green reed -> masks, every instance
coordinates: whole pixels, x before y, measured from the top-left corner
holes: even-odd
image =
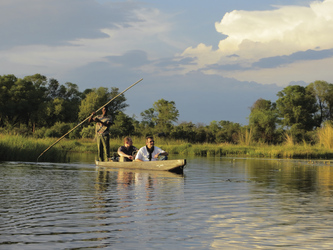
[[[24,161],[35,162],[40,153],[44,151],[52,142],[50,139],[38,139],[20,136],[18,135],[0,135],[0,161]],[[66,154],[60,146],[56,146],[58,147],[51,148],[40,161],[59,162],[64,162],[65,160]]]
[[[306,143],[301,144],[287,143],[282,145],[252,144],[250,146],[225,143],[221,144],[193,144],[185,142],[181,140],[170,140],[163,138],[155,138],[155,145],[165,150],[172,155],[179,155],[179,157],[193,156],[212,157],[221,157],[225,156],[233,157],[237,156],[242,157],[286,158],[317,159],[333,159],[333,149],[324,147],[319,143],[315,145],[311,145]],[[56,138],[39,139],[26,137],[0,134],[0,161],[36,161],[38,156],[47,148],[56,141]],[[67,162],[66,156],[67,152],[81,152],[98,153],[95,139],[83,139],[75,140],[63,139],[40,157],[39,161],[50,162]],[[111,155],[115,155],[119,146],[123,145],[123,138],[110,139],[110,147]],[[139,148],[145,145],[145,138],[137,137],[132,137],[134,145]]]
[[[318,143],[324,147],[324,148],[331,149],[333,148],[333,127],[331,123],[327,122],[326,122],[323,127],[319,128],[317,131]]]

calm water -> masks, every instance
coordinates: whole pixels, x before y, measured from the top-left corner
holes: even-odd
[[[333,166],[306,164],[298,161],[228,158],[197,158],[189,159],[183,176],[166,172],[124,171],[115,170],[107,171],[95,167],[88,155],[84,158],[74,157],[71,164],[20,163],[10,162],[0,163],[0,249],[90,249],[94,248],[121,249],[273,249],[281,248],[294,249],[333,249]]]

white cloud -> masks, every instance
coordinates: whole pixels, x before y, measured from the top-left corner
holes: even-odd
[[[206,73],[214,73],[236,78],[242,80],[258,81],[264,83],[277,82],[281,84],[288,84],[288,82],[294,80],[291,73],[288,68],[266,69],[262,70],[251,66],[253,62],[256,62],[263,58],[274,57],[292,54],[299,51],[314,50],[321,50],[333,48],[333,0],[314,1],[308,6],[275,6],[275,9],[264,11],[241,11],[235,10],[225,14],[221,22],[215,24],[217,32],[227,35],[226,39],[220,41],[218,49],[214,51],[211,46],[200,44],[196,48],[190,47],[185,50],[182,55],[187,57],[191,56],[196,58],[197,66],[192,65],[187,67],[185,72],[201,69],[206,65],[213,64],[223,65],[236,64],[244,68],[245,71],[236,71],[210,70]],[[305,73],[309,74],[313,73],[318,70],[315,65],[312,70],[308,67],[310,71]],[[265,74],[269,71],[272,78],[260,76]],[[290,78],[284,77],[280,77],[279,74],[287,74]],[[315,63],[319,68],[321,63]],[[276,71],[278,74],[271,74]],[[304,77],[303,73],[300,77]]]

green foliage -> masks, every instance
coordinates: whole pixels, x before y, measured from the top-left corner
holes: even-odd
[[[146,125],[150,127],[155,126],[155,130],[166,134],[169,135],[173,127],[173,122],[175,122],[178,120],[179,112],[176,108],[175,103],[174,101],[169,101],[162,99],[161,99],[156,102],[154,102],[153,107],[141,113],[142,118],[143,116],[143,121]]]
[[[110,127],[110,134],[111,138],[122,138],[126,136],[131,136],[135,134],[134,131],[135,131],[133,119],[128,116],[122,112],[119,112],[115,118],[114,123],[115,124]]]
[[[144,111],[139,114],[142,116],[142,122],[143,124],[152,128],[156,125],[154,121],[158,120],[157,119],[157,116],[156,111],[152,108],[149,109]]]
[[[88,117],[91,113],[99,109],[116,96],[119,95],[119,89],[112,87],[110,93],[107,88],[99,87],[101,88],[95,89],[95,88],[91,90],[86,94],[84,99],[81,102],[79,109],[79,114],[78,116],[81,121]],[[108,114],[114,119],[119,111],[122,111],[129,105],[125,103],[126,99],[123,93],[112,101],[108,106]]]
[[[309,89],[298,85],[293,85],[285,88],[277,94],[279,98],[276,102],[278,112],[282,126],[287,127],[291,127],[296,125],[298,129],[312,130],[316,124],[315,122],[314,115],[317,111],[316,99]]]
[[[51,137],[59,137],[66,133],[80,122],[90,116],[92,112],[100,108],[115,97],[108,107],[109,114],[113,119],[113,124],[110,129],[112,139],[121,138],[128,135],[132,136],[161,135],[167,142],[173,139],[193,144],[214,143],[220,144],[225,143],[251,145],[258,143],[281,144],[285,142],[285,134],[292,136],[295,144],[302,143],[313,144],[320,139],[315,135],[315,128],[319,128],[325,121],[333,121],[333,85],[324,81],[316,81],[305,87],[295,85],[289,86],[277,93],[278,99],[275,104],[268,100],[259,99],[253,104],[249,118],[249,126],[241,126],[240,124],[227,121],[212,121],[209,125],[184,122],[176,125],[179,115],[175,102],[161,99],[153,103],[153,107],[141,112],[142,122],[128,116],[123,112],[127,106],[124,94],[120,95],[118,88],[113,87],[109,89],[103,87],[87,89],[81,93],[76,84],[68,82],[62,85],[55,79],[47,79],[44,75],[36,74],[19,79],[12,75],[0,76],[0,131],[6,134],[29,136],[36,138]],[[76,129],[69,134],[68,138],[94,138],[95,134],[94,124],[83,124],[83,126]],[[218,154],[208,148],[205,154]]]
[[[95,127],[92,123],[92,125],[82,128],[81,133],[80,131],[81,138],[94,138],[95,136]]]
[[[54,138],[63,136],[65,134],[71,129],[71,125],[67,123],[59,122],[58,122],[54,124],[55,125],[45,131],[45,137],[54,137]]]
[[[251,112],[249,118],[249,126],[251,127],[253,134],[253,138],[255,141],[275,143],[275,138],[276,125],[278,121],[278,116],[275,103],[271,103],[271,101],[262,99],[260,98],[255,102],[251,108]]]
[[[318,113],[316,115],[317,120],[318,124],[320,124],[328,120],[332,120],[333,116],[333,84],[331,84],[325,81],[316,81],[314,82],[309,84],[308,87],[309,91],[316,97],[318,109]]]
[[[184,123],[180,123],[178,126],[174,126],[171,132],[170,136],[174,139],[178,139],[190,142],[190,143],[194,143],[195,142],[196,130],[195,132],[196,126],[191,122],[182,122]]]
[[[236,143],[238,140],[238,136],[241,129],[241,125],[238,123],[234,123],[229,121],[225,121],[223,120],[218,123],[219,129],[216,134],[216,142],[219,143]]]
[[[53,141],[44,139],[40,139],[38,140],[34,138],[29,138],[18,135],[15,136],[11,135],[0,135],[0,161],[22,161],[35,162],[40,153],[44,151]],[[42,161],[55,162],[64,162],[66,159],[66,151],[63,151],[60,145],[56,145],[56,146],[50,149],[48,153],[43,156]]]

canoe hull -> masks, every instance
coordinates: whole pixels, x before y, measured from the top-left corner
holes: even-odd
[[[154,161],[148,161],[140,162],[136,161],[132,162],[117,162],[109,161],[107,162],[95,161],[96,166],[115,168],[137,169],[149,170],[153,170],[176,172],[182,172],[186,164],[186,159],[178,159],[176,160]]]

